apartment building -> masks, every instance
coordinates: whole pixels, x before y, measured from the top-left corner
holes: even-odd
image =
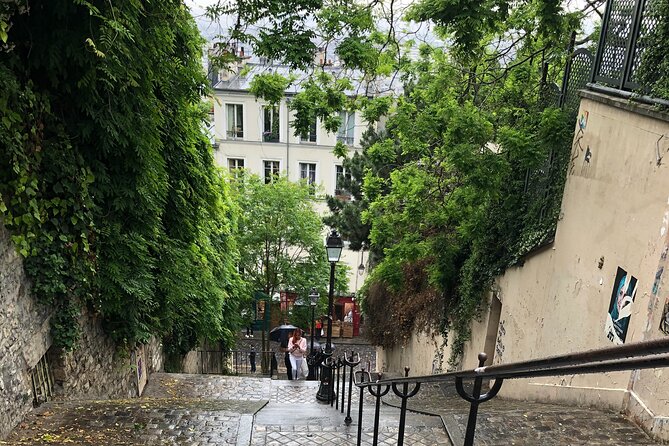
[[[249,92],[252,77],[268,70],[288,74],[288,67],[259,63],[245,63],[231,72],[221,72],[214,81],[214,156],[218,165],[231,169],[244,168],[270,181],[273,175],[284,174],[292,181],[304,180],[314,185],[315,208],[324,216],[328,211],[325,201],[326,194],[349,198],[340,186],[340,179],[346,175],[341,160],[333,154],[334,145],[339,141],[346,144],[350,152],[360,150],[360,140],[367,126],[358,113],[341,110],[341,125],[336,133],[328,133],[316,119],[308,133],[297,136],[290,124],[294,114],[289,110],[289,101],[299,90],[299,86],[292,86],[278,105],[273,106],[257,98]],[[350,267],[349,294],[355,293],[365,280],[367,255],[345,249],[341,261]]]

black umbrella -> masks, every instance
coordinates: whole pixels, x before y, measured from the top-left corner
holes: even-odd
[[[298,327],[291,325],[282,325],[277,327],[276,327],[270,331],[269,338],[270,340],[279,342],[283,339],[287,339],[287,338],[294,330],[298,328]]]

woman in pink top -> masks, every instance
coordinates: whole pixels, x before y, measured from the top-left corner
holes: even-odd
[[[300,374],[302,362],[306,353],[307,344],[306,339],[301,337],[301,329],[297,328],[294,332],[292,337],[289,339],[288,348],[290,355],[290,361],[293,375],[293,379],[297,380]]]

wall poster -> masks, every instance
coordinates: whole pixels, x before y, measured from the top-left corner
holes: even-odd
[[[629,274],[623,269],[618,266],[607,316],[605,331],[607,338],[617,345],[624,344],[628,329],[633,303],[637,288],[637,279]]]

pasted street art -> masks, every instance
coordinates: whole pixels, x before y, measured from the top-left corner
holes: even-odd
[[[669,295],[665,300],[662,316],[660,324],[660,329],[665,335],[669,335]],[[658,274],[656,274],[656,280],[653,289],[654,292],[658,291],[661,284],[661,274],[664,270],[663,266],[661,273],[658,268]],[[669,249],[669,243],[668,241],[663,250],[660,258],[661,262],[666,262],[668,257]]]
[[[623,269],[618,267],[615,279],[605,327],[605,331],[607,338],[616,344],[624,344],[626,337],[633,303],[637,288],[637,279],[629,274]]]
[[[502,320],[499,324],[498,333],[496,341],[495,356],[495,362],[501,362],[505,349],[503,339],[506,333],[505,328],[505,320]]]

